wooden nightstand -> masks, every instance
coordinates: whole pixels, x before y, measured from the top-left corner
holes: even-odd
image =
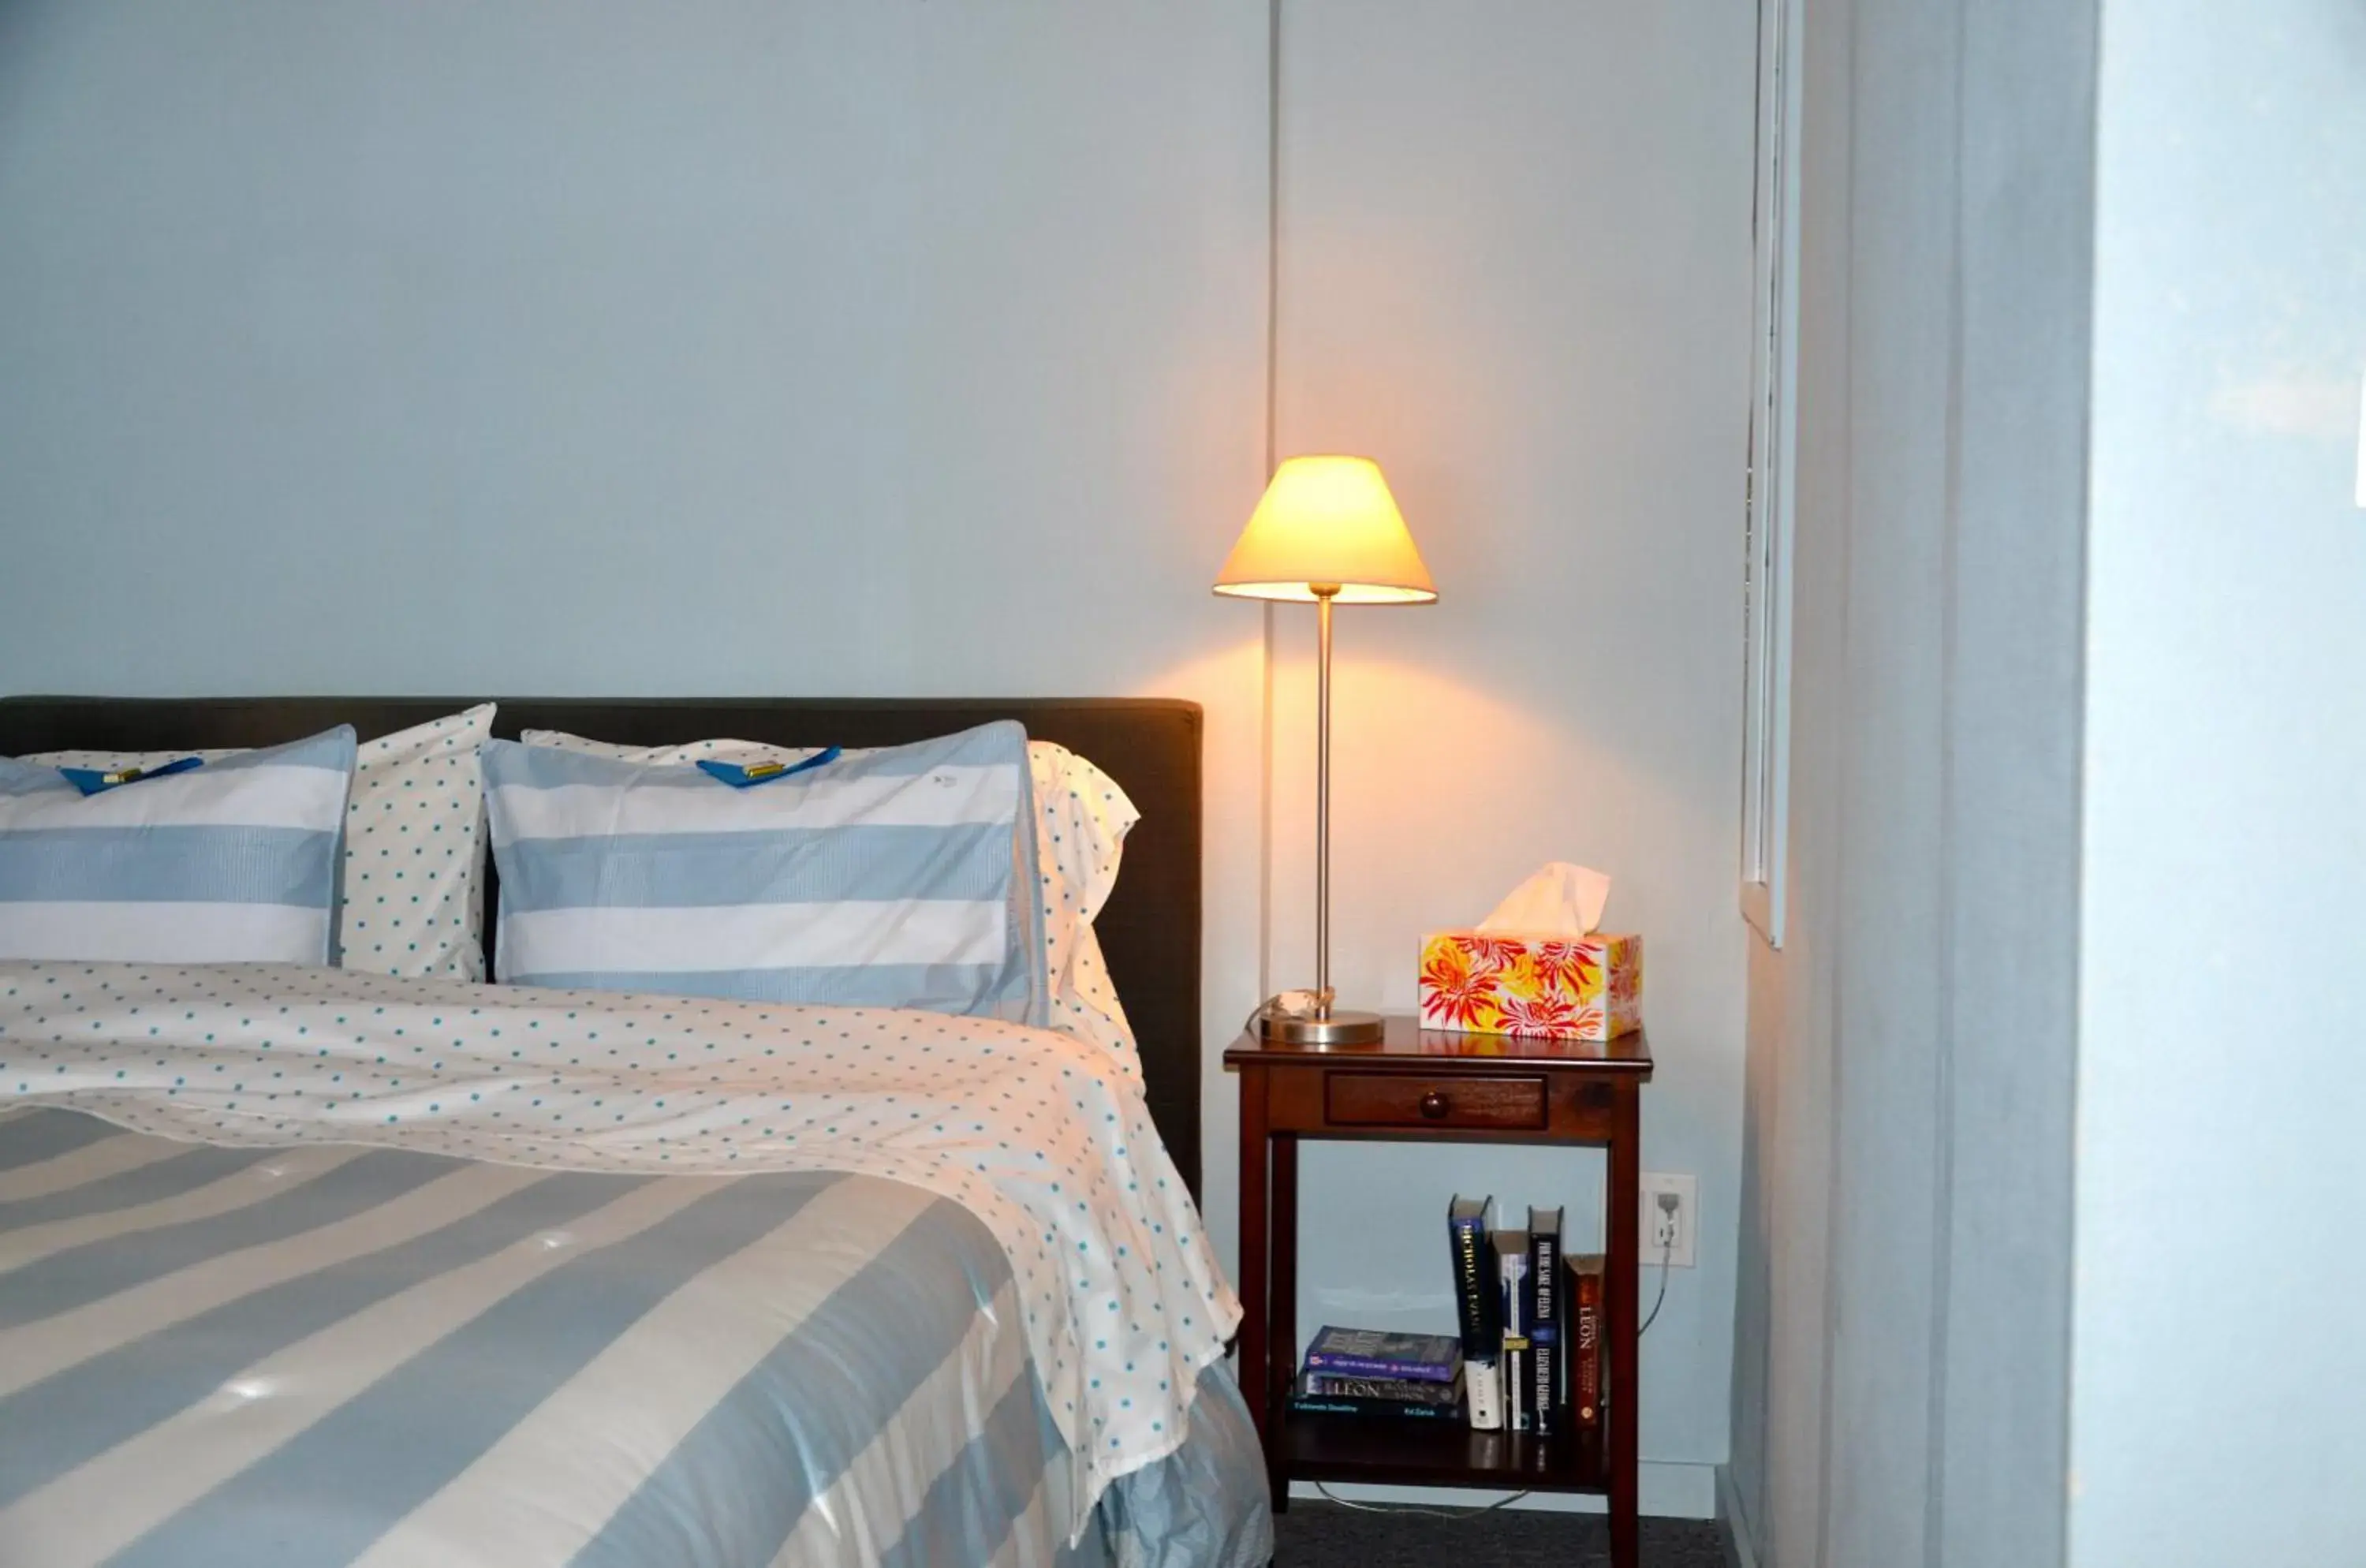
[[[1263,1440],[1277,1509],[1285,1506],[1290,1479],[1598,1493],[1608,1495],[1614,1564],[1635,1568],[1637,1558],[1638,1272],[1639,1233],[1639,1095],[1653,1065],[1641,1032],[1607,1043],[1565,1042],[1424,1030],[1411,1018],[1391,1018],[1381,1043],[1318,1049],[1266,1043],[1246,1034],[1223,1057],[1241,1076],[1241,1384]],[[1297,1148],[1305,1138],[1549,1144],[1606,1147],[1607,1371],[1610,1390],[1600,1435],[1538,1437],[1443,1424],[1291,1415],[1286,1407],[1296,1352]],[[1406,1218],[1436,1227],[1440,1269],[1447,1268],[1446,1192]]]

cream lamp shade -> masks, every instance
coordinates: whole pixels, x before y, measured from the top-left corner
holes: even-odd
[[[1343,456],[1301,456],[1283,461],[1216,579],[1215,592],[1245,598],[1308,602],[1329,596],[1340,604],[1421,604],[1436,600],[1436,588],[1378,465],[1369,458]]]

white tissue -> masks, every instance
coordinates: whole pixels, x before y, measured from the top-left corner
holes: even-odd
[[[1547,864],[1515,888],[1476,929],[1482,932],[1501,933],[1536,932],[1574,936],[1586,934],[1598,928],[1613,880],[1600,872],[1569,863],[1556,862]]]

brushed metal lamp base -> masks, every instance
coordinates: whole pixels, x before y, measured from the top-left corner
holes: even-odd
[[[1384,1021],[1380,1014],[1361,1010],[1334,1009],[1321,1014],[1294,1014],[1263,1010],[1258,1016],[1257,1027],[1260,1039],[1271,1043],[1319,1048],[1379,1043],[1384,1036]]]
[[[1333,1008],[1329,959],[1330,937],[1330,778],[1331,686],[1334,602],[1341,590],[1337,583],[1309,582],[1318,611],[1318,667],[1316,804],[1315,984],[1309,998],[1314,1005],[1301,1010],[1280,1008],[1278,998],[1268,1001],[1256,1014],[1259,1037],[1266,1042],[1315,1049],[1370,1044],[1384,1039],[1384,1021],[1379,1013]]]

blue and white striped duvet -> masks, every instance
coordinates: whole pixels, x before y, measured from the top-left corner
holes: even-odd
[[[1196,1444],[1124,1482],[1079,1542],[1066,1541],[1073,1471],[1035,1377],[1008,1265],[989,1232],[960,1206],[903,1184],[823,1172],[674,1178],[530,1170],[391,1148],[210,1148],[129,1133],[70,1111],[0,1117],[0,1560],[19,1568],[92,1562],[178,1568],[349,1563],[679,1565],[1177,1562],[1261,1561],[1262,1484],[1236,1393],[1221,1370],[1208,1374],[1195,1406]],[[1178,1495],[1212,1505],[1178,1518],[1124,1503]]]
[[[1209,1359],[1235,1315],[1132,1091],[1090,1048],[1047,1032],[906,1012],[775,1009],[284,970],[0,964],[0,1563],[614,1564],[1258,1562],[1270,1549],[1261,1466],[1234,1391]]]

